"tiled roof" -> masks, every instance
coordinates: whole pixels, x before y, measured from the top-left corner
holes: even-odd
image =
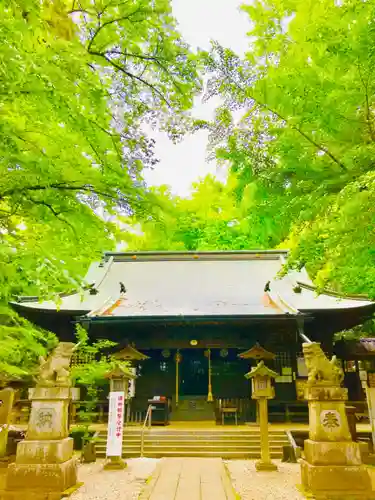
[[[371,302],[364,300],[339,298],[323,294],[317,295],[306,272],[292,272],[282,278],[277,277],[287,255],[287,251],[272,251],[268,252],[216,252],[180,253],[176,252],[124,253],[106,253],[103,263],[92,265],[85,280],[97,290],[97,295],[92,295],[89,290],[62,298],[58,310],[85,314],[90,310],[89,317],[134,317],[193,316],[197,317],[210,316],[270,316],[286,314],[297,314],[304,311],[317,310],[344,309],[371,306]],[[39,302],[22,302],[22,306],[43,310],[57,310],[54,301]],[[300,294],[294,291],[297,281],[302,283]],[[127,292],[120,294],[120,282],[124,284]]]

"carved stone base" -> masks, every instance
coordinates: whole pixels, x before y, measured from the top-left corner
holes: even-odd
[[[28,496],[31,492],[40,493],[61,493],[77,484],[77,465],[75,457],[63,463],[47,464],[26,464],[16,463],[12,464],[8,467],[8,471],[5,491],[13,493],[18,492],[18,496],[27,491]],[[31,498],[27,496],[27,499]]]
[[[61,493],[47,493],[29,492],[28,490],[27,495],[27,500],[61,500]],[[8,492],[0,492],[0,500],[20,500],[20,493],[18,492],[10,492],[6,491]]]
[[[312,494],[315,499],[360,500],[373,500],[375,496],[372,491],[371,480],[366,467],[362,465],[315,465],[309,464],[305,459],[300,459],[301,468],[302,484],[305,492]]]
[[[309,440],[305,440],[304,447],[305,460],[312,465],[323,465],[327,466],[340,465],[361,465],[362,463],[359,443],[352,442],[320,442]]]
[[[25,440],[20,442],[17,447],[16,464],[60,464],[66,462],[72,458],[73,452],[73,438],[66,438],[61,440],[55,440],[37,441]]]

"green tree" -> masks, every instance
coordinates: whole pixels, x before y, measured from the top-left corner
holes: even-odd
[[[39,357],[44,355],[56,345],[56,338],[52,333],[46,332],[31,325],[4,304],[0,304],[0,387],[6,386],[10,382],[15,380],[24,379],[33,384],[33,375],[36,375],[36,367],[39,361]]]
[[[237,200],[236,191],[238,182],[234,176],[230,176],[224,185],[209,174],[205,179],[193,185],[192,195],[188,198],[182,198],[172,195],[166,185],[153,191],[158,202],[156,211],[145,218],[133,217],[124,220],[137,231],[127,233],[123,236],[129,250],[224,250],[253,248],[258,245],[252,234],[247,217],[248,211],[247,200]]]
[[[77,325],[76,330],[76,336],[78,348],[75,354],[75,359],[79,362],[73,363],[71,374],[73,384],[77,386],[85,393],[82,395],[85,399],[78,412],[79,424],[78,432],[82,434],[84,439],[88,439],[90,435],[89,430],[90,424],[96,421],[98,416],[97,407],[100,389],[108,383],[105,378],[105,374],[109,372],[113,367],[113,362],[108,356],[108,350],[114,347],[117,344],[108,340],[101,340],[91,343],[87,332],[81,325]]]
[[[143,133],[142,124],[147,121],[168,131],[173,139],[183,132],[194,93],[199,87],[195,57],[179,37],[168,0],[91,1],[45,0],[4,0],[0,8],[0,250],[0,302],[4,304],[19,294],[33,294],[56,299],[56,292],[80,288],[87,265],[105,249],[111,249],[115,244],[118,230],[114,221],[119,214],[139,213],[150,210],[152,198],[145,188],[141,170],[154,165],[153,142]],[[15,328],[21,336],[25,333],[12,312],[8,310],[0,327],[2,337],[10,342],[16,338]],[[22,321],[22,325],[36,342],[41,334]],[[40,347],[25,341],[23,345],[29,345],[34,360]],[[0,353],[0,358],[14,365],[5,348]]]
[[[363,293],[375,298],[375,208],[375,190],[373,161],[375,141],[374,120],[375,81],[373,76],[375,31],[372,21],[375,11],[373,2],[319,0],[303,2],[299,0],[267,0],[253,2],[243,7],[250,17],[250,48],[242,60],[230,50],[213,43],[212,52],[203,55],[209,78],[207,97],[219,96],[222,101],[213,124],[197,124],[211,129],[211,145],[218,159],[229,163],[240,180],[239,195],[249,200],[249,223],[258,237],[259,247],[290,246],[292,250],[290,265],[305,265],[320,286],[330,286],[342,292]]]

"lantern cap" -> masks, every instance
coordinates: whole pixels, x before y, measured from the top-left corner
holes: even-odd
[[[146,355],[137,350],[134,345],[128,345],[122,349],[118,352],[113,355],[113,358],[121,360],[132,360],[141,361],[149,359],[150,358]]]
[[[272,360],[277,356],[273,353],[268,351],[264,348],[257,342],[256,343],[253,347],[246,351],[239,354],[238,355],[239,358],[246,359],[268,359]]]
[[[104,376],[107,379],[125,378],[128,379],[134,379],[137,377],[126,367],[120,365],[122,364],[116,364],[113,369],[106,373]]]
[[[261,377],[268,376],[274,378],[278,377],[278,373],[272,370],[265,365],[263,360],[257,364],[257,366],[252,368],[251,371],[246,374],[245,373],[245,378],[248,379],[254,378],[256,376],[263,376]]]

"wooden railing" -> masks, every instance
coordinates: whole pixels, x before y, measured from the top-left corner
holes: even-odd
[[[301,401],[285,401],[269,400],[268,404],[269,412],[269,421],[272,423],[281,422],[295,422],[308,423],[308,409],[307,402]],[[217,423],[221,423],[221,408],[229,407],[238,409],[237,415],[239,423],[250,422],[257,422],[257,410],[256,401],[246,398],[219,398],[214,401],[216,419]],[[27,424],[32,403],[28,400],[18,400],[13,408],[12,421],[13,424]],[[147,409],[141,410],[132,408],[132,403],[125,402],[125,425],[141,425],[145,418]],[[92,423],[106,424],[108,420],[108,400],[104,400],[95,402],[95,407],[92,412],[94,415]],[[78,424],[81,422],[79,413],[90,403],[83,401],[73,401],[70,406],[70,424]],[[367,405],[365,401],[347,402],[347,406],[356,406],[356,419],[365,418],[368,413],[367,409]]]
[[[144,420],[147,410],[133,410],[131,407],[131,403],[125,401],[124,416],[125,425],[141,424]],[[106,424],[108,421],[108,400],[103,400],[101,401],[97,401],[93,413],[96,414],[95,421],[92,423]],[[71,403],[70,415],[71,423],[72,424],[80,423],[80,411],[84,412],[85,407],[88,403],[84,401],[75,401]]]
[[[27,400],[18,400],[14,406],[12,413],[12,424],[28,424],[31,406],[31,401]],[[95,402],[95,407],[90,411],[95,415],[92,419],[92,423],[106,424],[108,420],[108,400],[103,400]],[[124,416],[125,414],[125,421],[127,425],[141,424],[144,420],[146,414],[146,410],[132,410],[130,404],[125,402]],[[92,404],[91,402],[81,401],[75,401],[70,404],[70,410],[69,414],[70,420],[70,424],[78,424],[84,421],[80,417],[79,413],[84,410],[87,406]]]
[[[287,401],[269,400],[268,404],[269,422],[274,423],[280,422],[295,423],[308,423],[308,406],[307,401]],[[229,407],[238,409],[238,420],[241,422],[257,422],[257,408],[256,401],[246,398],[220,398],[215,401],[215,412],[217,423],[221,422],[221,408]],[[364,418],[368,415],[367,404],[365,401],[348,401],[347,406],[356,406],[356,414],[357,420]]]

